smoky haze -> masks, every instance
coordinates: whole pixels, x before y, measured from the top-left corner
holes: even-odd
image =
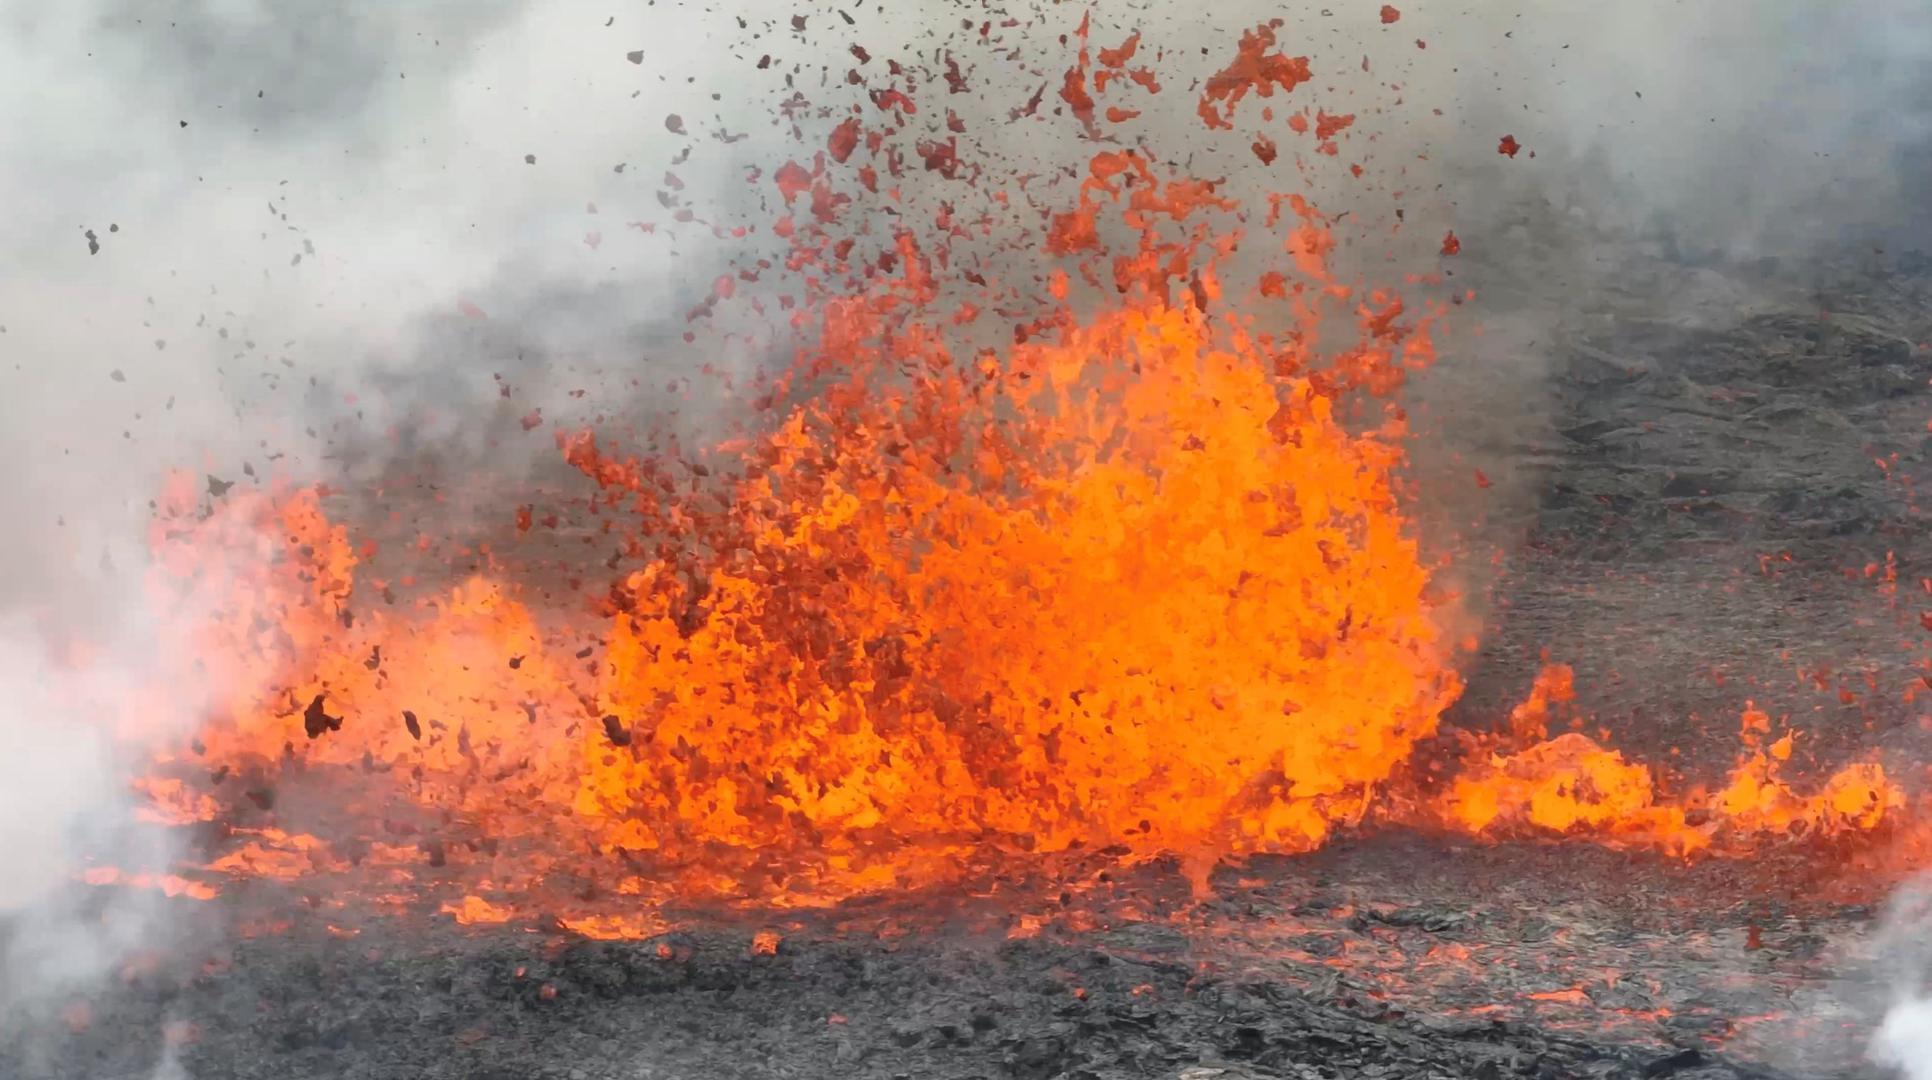
[[[632,404],[632,379],[712,361],[747,370],[783,337],[751,326],[685,347],[686,314],[745,250],[697,225],[673,229],[659,195],[668,168],[709,218],[763,217],[771,185],[746,185],[744,173],[799,154],[776,110],[795,87],[811,101],[834,101],[854,43],[881,57],[931,53],[966,23],[1010,16],[978,2],[604,6],[567,0],[334,6],[247,0],[17,0],[0,6],[0,327],[0,497],[13,513],[0,539],[0,671],[18,688],[0,708],[15,783],[0,784],[0,838],[16,864],[0,905],[45,932],[10,953],[12,972],[100,972],[140,923],[67,910],[80,839],[122,854],[147,852],[87,695],[54,672],[49,652],[74,633],[106,649],[89,679],[137,680],[155,653],[138,589],[148,502],[170,467],[223,478],[362,479],[381,474],[400,448],[426,448],[509,485],[553,456],[542,431],[525,437],[514,417],[537,407],[552,421]],[[1189,79],[1225,63],[1240,29],[1281,16],[1283,48],[1312,55],[1319,76],[1304,103],[1365,110],[1349,154],[1374,150],[1372,183],[1310,173],[1324,210],[1386,216],[1395,188],[1409,193],[1409,238],[1429,255],[1454,227],[1487,336],[1455,345],[1458,377],[1439,408],[1501,425],[1536,422],[1545,344],[1593,286],[1639,255],[1708,264],[1803,257],[1822,246],[1920,242],[1932,15],[1918,0],[1404,2],[1394,24],[1363,0],[1299,5],[1126,0],[1095,6],[1097,44],[1137,27],[1170,55],[1165,126],[1137,133],[1153,148],[1204,146]],[[981,56],[972,95],[997,116],[1070,61],[1060,40],[1086,8],[1046,4],[1009,15],[1039,22],[1007,69]],[[1067,164],[1088,152],[1070,118],[1046,116],[983,136],[1012,156]],[[1285,181],[1237,154],[1236,188],[1277,191]],[[1515,159],[1496,152],[1504,134],[1525,147]],[[1261,103],[1250,99],[1237,126],[1250,130]]]

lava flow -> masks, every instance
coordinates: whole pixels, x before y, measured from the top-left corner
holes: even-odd
[[[1219,860],[1313,850],[1337,831],[1381,820],[1483,836],[1564,835],[1679,854],[1741,852],[1778,837],[1872,831],[1904,798],[1876,763],[1856,763],[1805,795],[1779,779],[1792,741],[1746,710],[1743,761],[1718,790],[1668,797],[1650,770],[1575,732],[1549,737],[1547,715],[1569,692],[1554,668],[1501,735],[1472,737],[1444,784],[1422,785],[1407,767],[1461,691],[1459,603],[1406,508],[1404,386],[1433,360],[1432,329],[1458,297],[1419,306],[1335,270],[1338,222],[1293,191],[1251,206],[1138,150],[1104,149],[1044,221],[1012,226],[1034,279],[988,284],[952,243],[994,229],[941,204],[930,217],[865,218],[910,141],[936,182],[974,182],[991,208],[1026,204],[1025,178],[999,179],[921,133],[910,82],[842,121],[825,149],[760,181],[798,211],[774,223],[804,299],[784,298],[803,346],[788,371],[738,396],[745,435],[689,455],[576,428],[555,432],[560,452],[595,485],[585,498],[636,558],[594,612],[533,609],[498,566],[439,590],[374,579],[348,526],[327,519],[318,490],[291,484],[207,495],[184,478],[157,505],[152,592],[192,656],[153,697],[201,703],[194,736],[155,754],[138,785],[157,821],[223,823],[218,853],[178,872],[198,883],[354,875],[355,893],[379,905],[439,897],[466,923],[555,917],[586,935],[647,934],[662,902],[716,900],[787,906],[941,885],[1056,853],[1105,850],[1132,861],[1173,855],[1200,877]],[[1240,113],[1302,92],[1311,63],[1276,51],[1277,26],[1251,32],[1193,109],[1211,129],[1233,129]],[[1138,114],[1097,100],[1159,88],[1132,40],[1090,56],[1084,23],[1059,97],[1092,133]],[[1267,104],[1255,158],[1311,128],[1313,163],[1336,161],[1353,117]],[[1262,272],[1244,277],[1232,256],[1245,242],[1273,252]],[[741,299],[727,277],[700,316]],[[1446,290],[1430,266],[1404,287]]]

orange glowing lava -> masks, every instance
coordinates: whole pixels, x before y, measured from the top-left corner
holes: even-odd
[[[1554,664],[1540,675],[1530,697],[1512,715],[1512,737],[1521,749],[1490,754],[1487,761],[1470,761],[1443,798],[1441,811],[1451,826],[1479,835],[1526,831],[1591,835],[1618,844],[1655,847],[1679,856],[1715,848],[1747,854],[1760,839],[1788,836],[1825,836],[1873,829],[1905,799],[1877,763],[1852,763],[1830,777],[1815,794],[1802,795],[1780,777],[1780,764],[1789,758],[1796,732],[1765,745],[1771,718],[1747,705],[1740,738],[1743,754],[1725,786],[1714,792],[1694,790],[1678,800],[1663,797],[1651,769],[1575,731],[1545,739],[1550,711],[1574,696],[1570,669]]]
[[[1251,208],[1127,149],[1094,153],[1078,189],[1031,240],[1044,306],[1002,326],[1004,347],[967,346],[964,325],[1012,298],[958,299],[946,238],[961,229],[946,206],[931,239],[898,217],[882,230],[840,222],[875,193],[909,111],[879,105],[891,132],[844,119],[821,155],[774,171],[792,268],[811,282],[794,320],[806,344],[789,373],[741,402],[751,434],[694,456],[615,450],[606,432],[558,431],[561,453],[595,485],[594,504],[641,559],[597,614],[532,610],[494,569],[400,600],[367,575],[356,543],[311,487],[203,496],[183,478],[155,513],[153,595],[194,657],[157,696],[203,703],[195,735],[157,754],[139,784],[154,821],[226,823],[228,846],[198,870],[212,878],[355,877],[360,891],[396,900],[439,887],[439,909],[466,924],[548,920],[594,938],[658,933],[661,901],[710,899],[788,906],[945,884],[1008,860],[1077,850],[1177,856],[1195,869],[1258,852],[1303,852],[1369,815],[1461,690],[1448,626],[1455,607],[1403,506],[1406,425],[1397,402],[1408,374],[1430,363],[1433,309],[1334,275],[1335,224],[1299,193]],[[1548,712],[1569,694],[1554,668],[1500,739],[1484,743],[1420,818],[1472,834],[1577,833],[1681,853],[1728,849],[1759,835],[1872,828],[1900,799],[1877,765],[1855,765],[1804,797],[1778,777],[1789,746],[1747,712],[1747,756],[1725,788],[1702,798],[1666,799],[1649,769],[1577,733],[1546,738]],[[1197,103],[1208,127],[1230,127],[1243,96],[1291,95],[1312,78],[1308,59],[1275,52],[1276,26],[1253,30]],[[1103,51],[1091,81],[1084,30],[1065,94],[1083,126],[1138,40]],[[1218,271],[1247,231],[1264,234],[1276,255],[1250,300],[1229,303]],[[1313,109],[1325,148],[1354,120]],[[527,533],[538,516],[509,492],[504,516]],[[927,165],[951,177],[951,151]]]

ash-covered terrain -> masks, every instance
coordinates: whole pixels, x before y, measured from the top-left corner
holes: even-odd
[[[1804,731],[1798,753],[1828,763],[1877,745],[1923,761],[1919,711],[1909,703],[1924,655],[1923,609],[1932,561],[1917,493],[1928,477],[1928,380],[1932,380],[1932,279],[1922,255],[1867,249],[1803,262],[1694,266],[1651,260],[1592,289],[1548,349],[1555,359],[1548,424],[1490,447],[1531,493],[1470,684],[1452,719],[1475,725],[1506,710],[1541,655],[1574,665],[1580,701],[1633,756],[1709,777],[1731,751],[1723,738],[1747,700]]]
[[[719,925],[638,942],[596,942],[539,930],[477,933],[405,919],[370,924],[352,938],[294,910],[291,927],[202,951],[187,949],[140,964],[66,1030],[8,1033],[8,1075],[38,1077],[261,1076],[478,1080],[819,1077],[1071,1078],[1158,1077],[1764,1077],[1841,1074],[1852,1046],[1841,1026],[1863,999],[1836,979],[1861,911],[1766,914],[1766,905],[1719,907],[1727,882],[1594,850],[1464,850],[1392,837],[1299,860],[1265,860],[1176,917],[1053,917],[1036,935],[1009,941],[984,904],[926,897],[904,910],[778,920],[785,934]],[[1623,880],[1614,897],[1580,883]]]

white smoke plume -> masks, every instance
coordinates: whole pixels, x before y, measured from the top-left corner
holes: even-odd
[[[501,372],[522,393],[514,408],[559,407],[540,371],[516,367],[518,350],[565,356],[586,368],[631,365],[697,295],[682,275],[712,256],[646,242],[624,227],[679,144],[663,117],[707,100],[692,79],[713,63],[704,17],[668,12],[655,29],[584,6],[490,2],[435,8],[302,11],[268,2],[102,2],[0,4],[0,193],[11,223],[0,261],[0,450],[11,464],[0,483],[10,522],[0,533],[0,760],[0,996],[8,1024],[59,1023],[54,1010],[113,974],[132,952],[169,945],[174,908],[151,891],[79,889],[88,867],[111,866],[131,874],[166,869],[172,851],[167,831],[138,822],[126,778],[140,742],[110,735],[129,697],[144,693],[153,737],[179,736],[201,703],[162,680],[179,657],[142,585],[149,508],[169,468],[241,482],[341,479],[358,447],[384,445],[392,425],[413,421],[409,437],[463,455],[484,455]],[[715,162],[693,162],[684,175],[699,185]],[[501,467],[518,468],[528,455],[493,454]]]
[[[0,912],[26,912],[26,924],[9,927],[4,943],[2,1000],[59,990],[71,982],[83,983],[103,972],[122,943],[139,929],[139,911],[125,908],[69,921],[51,901],[66,894],[82,867],[75,856],[89,844],[104,841],[113,857],[139,856],[126,848],[132,838],[112,828],[118,812],[116,755],[97,719],[110,704],[105,687],[49,674],[55,659],[44,652],[33,629],[17,617],[0,618],[0,679],[10,690],[0,713],[0,793],[0,850],[7,851],[9,872],[0,888]]]
[[[1869,1060],[1910,1080],[1932,1079],[1932,877],[1922,877],[1901,888],[1888,905],[1871,945],[1879,982],[1886,995],[1885,1011],[1868,1049]]]

